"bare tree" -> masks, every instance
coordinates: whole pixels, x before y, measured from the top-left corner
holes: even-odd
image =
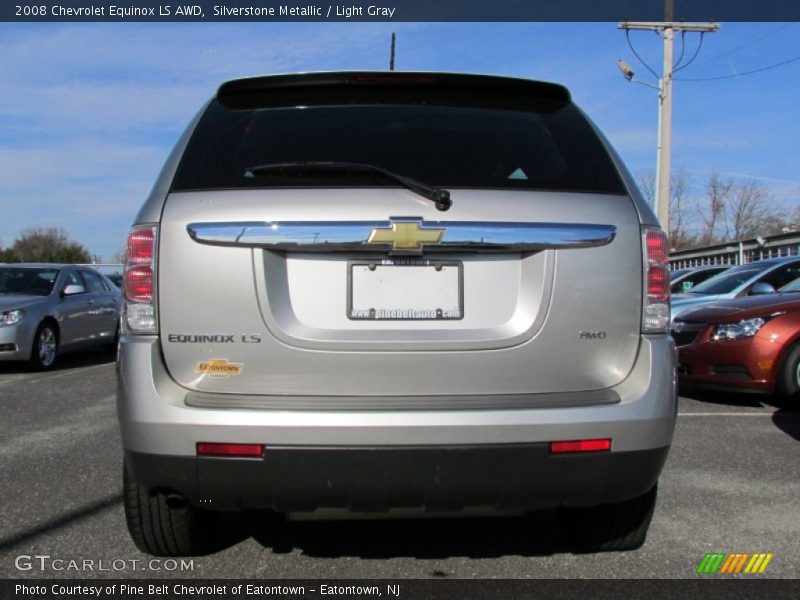
[[[695,243],[695,236],[691,233],[692,225],[690,215],[694,212],[689,210],[689,205],[693,204],[690,194],[692,183],[691,176],[682,168],[671,175],[670,190],[670,237],[671,247],[678,250],[690,247]]]
[[[111,258],[111,263],[122,264],[126,262],[126,247],[122,247],[117,249],[114,253]]]
[[[762,184],[753,180],[741,180],[722,176],[716,171],[711,172],[706,180],[704,194],[694,197],[692,177],[681,167],[670,176],[670,246],[674,251],[729,241],[754,238],[759,235],[766,236],[800,230],[800,203],[795,203],[791,209],[784,208]],[[655,188],[655,173],[651,170],[638,173],[637,182],[644,197],[651,206],[654,202]]]
[[[32,227],[22,231],[20,235],[15,241],[12,249],[19,262],[90,263],[90,255],[87,249],[81,244],[70,239],[67,233],[63,228],[49,227]]]
[[[637,183],[642,194],[645,200],[650,207],[654,209],[655,207],[655,172],[652,170],[647,170],[639,173],[637,179]]]
[[[798,189],[796,193],[798,197],[795,202],[795,208],[793,212],[789,213],[786,226],[786,232],[800,231],[800,189]]]
[[[694,223],[691,217],[694,211],[690,210],[695,203],[691,196],[692,181],[690,176],[682,167],[672,174],[670,178],[670,223],[669,232],[671,248],[677,250],[691,247],[695,242],[695,236],[691,233]],[[645,199],[652,208],[654,206],[655,194],[655,171],[649,170],[639,174],[637,182]]]
[[[704,206],[698,207],[698,211],[704,225],[700,240],[701,245],[710,245],[720,240],[722,231],[725,227],[726,213],[726,204],[731,193],[734,183],[732,179],[723,179],[716,170],[710,174],[706,187],[706,195]]]
[[[752,238],[762,234],[768,234],[769,222],[775,217],[779,223],[784,220],[783,216],[775,205],[772,195],[760,184],[752,180],[743,180],[735,183],[728,198],[726,208],[726,238],[730,240],[738,240]]]

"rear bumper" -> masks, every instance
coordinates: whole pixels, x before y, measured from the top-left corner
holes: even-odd
[[[433,512],[447,512],[476,507],[506,510],[528,510],[565,505],[592,505],[623,500],[644,494],[654,485],[666,459],[668,448],[634,452],[551,455],[547,444],[399,447],[267,447],[264,458],[250,459],[171,457],[126,452],[127,465],[137,480],[150,488],[179,492],[197,506],[221,510],[268,508],[283,512],[306,512],[329,508],[343,508],[358,513],[378,513],[398,508],[421,508]]]
[[[199,503],[221,508],[260,506],[297,511],[318,505],[382,510],[385,504],[434,507],[497,506],[524,508],[564,504],[589,505],[631,498],[647,491],[655,482],[671,442],[676,419],[675,352],[671,338],[665,335],[643,337],[634,369],[622,383],[611,388],[619,401],[609,404],[578,405],[442,410],[286,410],[223,409],[187,405],[187,390],[177,385],[165,371],[157,339],[122,338],[119,350],[117,403],[123,443],[130,469],[149,488],[172,489]],[[268,449],[265,459],[196,458],[196,443],[201,442],[264,443]],[[548,441],[612,438],[611,453],[550,457]],[[483,405],[492,406],[491,397]]]

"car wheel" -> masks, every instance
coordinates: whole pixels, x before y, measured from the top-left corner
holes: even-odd
[[[593,507],[568,508],[564,507],[559,510],[559,519],[562,530],[569,544],[571,550],[579,552],[621,551],[638,549],[645,541],[654,510],[658,486],[654,486],[651,490],[642,496],[621,502],[601,505]]]
[[[107,351],[116,353],[120,336],[121,330],[121,325],[118,320],[115,329],[115,333],[114,337],[112,341],[106,344]]]
[[[55,363],[58,353],[58,334],[54,325],[45,321],[37,329],[34,338],[33,346],[30,359],[30,363],[33,369],[38,370],[46,370],[51,368]]]
[[[138,549],[146,553],[157,556],[190,556],[203,554],[211,550],[214,528],[212,520],[213,513],[193,507],[180,497],[157,492],[150,492],[136,481],[125,467],[123,471],[123,489],[124,509],[127,525],[130,535]]]
[[[779,395],[785,398],[792,398],[798,396],[800,391],[800,343],[796,343],[789,351],[778,373],[776,385],[776,390]]]

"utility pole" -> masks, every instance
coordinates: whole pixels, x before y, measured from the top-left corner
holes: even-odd
[[[394,72],[395,68],[395,56],[396,36],[393,31],[391,38],[390,62],[389,70]]]
[[[687,23],[674,21],[674,0],[665,0],[665,15],[664,22],[623,22],[618,24],[618,29],[649,30],[660,32],[663,40],[663,61],[662,76],[658,83],[659,99],[655,207],[659,222],[664,231],[669,233],[670,173],[672,102],[673,45],[675,32],[711,32],[719,30],[719,25],[714,23]]]

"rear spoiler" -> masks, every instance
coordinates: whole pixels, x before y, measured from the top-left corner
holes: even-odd
[[[571,102],[570,92],[563,86],[552,83],[516,78],[482,75],[423,72],[353,71],[348,72],[306,73],[256,77],[228,81],[220,86],[215,97],[219,100],[233,99],[252,94],[262,94],[266,92],[308,92],[315,91],[330,92],[350,90],[361,86],[375,88],[400,88],[419,91],[431,88],[451,92],[471,92],[516,95],[566,102]]]

